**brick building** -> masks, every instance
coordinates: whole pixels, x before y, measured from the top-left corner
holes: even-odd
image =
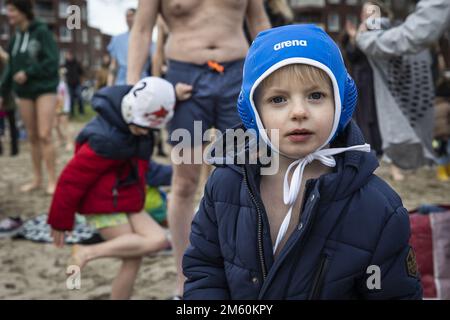
[[[60,52],[60,63],[63,63],[63,59],[65,51],[71,51],[89,73],[91,75],[96,68],[100,65],[102,55],[107,52],[106,48],[110,41],[111,37],[102,33],[99,29],[90,27],[87,20],[88,14],[86,0],[35,0],[35,16],[46,22],[55,35]],[[6,15],[6,11],[5,0],[0,0],[0,45],[5,49],[13,32],[9,25]],[[75,4],[80,10],[80,28],[71,30],[67,27],[68,7]]]
[[[335,40],[339,34],[345,27],[345,22],[347,19],[358,25],[360,23],[359,18],[363,0],[288,0],[295,16],[294,20],[298,23],[314,23],[319,25],[325,29]]]

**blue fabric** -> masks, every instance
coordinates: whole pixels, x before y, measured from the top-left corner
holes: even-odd
[[[198,133],[202,138],[206,130],[214,126],[218,130],[223,132],[237,124],[241,123],[236,107],[236,103],[239,93],[242,80],[242,73],[243,59],[220,64],[224,66],[224,73],[219,73],[210,69],[207,64],[201,65],[196,64],[170,60],[168,64],[169,68],[164,78],[175,86],[177,83],[182,82],[193,86],[192,96],[188,99],[184,101],[178,101],[173,118],[168,124],[167,128],[169,133],[169,137],[168,144],[175,145],[179,141],[171,141],[170,138],[175,130],[182,128],[189,132],[191,139],[189,142],[191,146],[197,146],[201,141],[195,140],[196,131],[194,121],[201,121],[201,129]]]
[[[148,186],[156,187],[165,186],[170,186],[172,177],[173,170],[171,165],[166,165],[158,163],[153,160],[149,161],[149,169],[146,174],[146,181]]]
[[[149,160],[153,149],[153,138],[152,134],[145,136],[134,136],[130,131],[122,116],[121,109],[121,102],[123,98],[130,90],[133,86],[113,86],[111,87],[105,87],[96,92],[92,99],[92,107],[99,114],[89,122],[82,130],[76,138],[76,142],[80,144],[88,142],[90,147],[99,155],[109,159],[126,160],[136,156],[143,160]]]
[[[320,63],[329,69],[336,79],[338,87],[341,104],[341,113],[338,127],[336,133],[337,134],[343,130],[350,120],[356,104],[357,96],[356,86],[347,71],[340,51],[335,42],[321,29],[314,25],[297,25],[299,24],[280,27],[267,30],[260,33],[253,42],[245,59],[243,80],[242,87],[238,102],[238,110],[242,120],[246,128],[252,128],[258,131],[254,112],[251,106],[251,90],[259,78],[268,76],[267,72],[272,73],[268,70],[276,65],[276,64],[286,62],[286,60],[294,58],[306,58]],[[290,62],[287,64],[297,63],[299,62]]]
[[[209,179],[198,211],[193,221],[189,247],[184,254],[183,267],[185,278],[184,299],[413,299],[419,299],[423,296],[419,276],[409,276],[406,263],[410,248],[408,242],[410,235],[409,216],[398,195],[381,179],[373,174],[378,165],[376,157],[371,153],[350,151],[335,156],[337,164],[333,172],[307,182],[300,222],[275,260],[273,256],[269,225],[259,191],[260,178],[258,165],[224,165],[216,168]],[[332,147],[359,145],[364,143],[362,132],[352,120],[342,134],[333,142]],[[369,265],[378,265],[381,271],[381,289],[369,290],[365,282],[372,273],[366,273]],[[263,266],[267,273],[263,280]],[[259,220],[261,226],[259,238],[258,227]]]
[[[115,85],[125,85],[126,83],[127,66],[128,52],[129,32],[126,32],[113,37],[112,37],[111,41],[107,48],[109,53],[112,58],[116,59],[118,66],[118,68],[116,76]],[[141,78],[149,76],[148,72],[150,64],[150,60],[148,59],[142,71]]]

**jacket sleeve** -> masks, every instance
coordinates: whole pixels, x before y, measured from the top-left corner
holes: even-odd
[[[93,183],[108,170],[117,163],[117,160],[112,160],[104,158],[98,155],[89,147],[88,143],[84,143],[80,148],[70,162],[66,165],[59,178],[52,202],[48,217],[48,224],[57,230],[65,231],[72,230],[74,225],[75,214],[79,206],[80,201]]]
[[[408,16],[404,23],[398,26],[385,31],[380,30],[360,33],[356,38],[357,44],[363,52],[367,55],[375,57],[382,57],[407,54],[419,52],[438,40],[446,28],[450,28],[450,2],[447,0],[421,0],[417,5],[416,9],[412,14]]]
[[[365,275],[359,284],[360,292],[364,299],[375,300],[403,299],[416,300],[422,299],[422,288],[413,249],[409,246],[410,230],[408,211],[403,207],[399,207],[388,219],[382,230],[370,264]],[[377,277],[380,279],[377,285]]]
[[[189,300],[229,300],[230,296],[224,269],[224,263],[220,247],[218,235],[218,228],[214,205],[211,198],[213,174],[205,188],[205,192],[198,211],[193,221],[190,237],[190,245],[186,251],[183,260],[183,271],[187,279],[184,288],[184,299]]]
[[[40,48],[41,52],[39,55],[39,61],[33,63],[28,67],[24,70],[28,77],[33,78],[38,78],[44,76],[53,75],[57,73],[58,65],[59,64],[58,57],[58,50],[53,34],[48,30],[44,29],[39,31],[37,37],[40,43]]]

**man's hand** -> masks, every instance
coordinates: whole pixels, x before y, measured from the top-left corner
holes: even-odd
[[[53,243],[57,248],[61,248],[64,246],[65,240],[65,231],[62,231],[56,230],[52,228],[51,233],[52,238],[53,236]]]
[[[175,89],[177,100],[182,101],[189,99],[192,95],[193,86],[183,83],[177,83],[175,87]]]
[[[19,71],[13,76],[13,80],[17,83],[21,85],[23,85],[27,80],[27,76],[25,72],[23,71]]]

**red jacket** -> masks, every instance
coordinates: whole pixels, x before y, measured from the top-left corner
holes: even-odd
[[[75,213],[86,214],[104,214],[122,212],[132,213],[141,211],[144,207],[145,197],[145,174],[148,168],[148,161],[135,157],[130,160],[117,160],[104,158],[95,153],[88,143],[77,145],[75,154],[71,161],[65,167],[59,178],[49,213],[48,222],[55,230],[72,230],[74,225]],[[135,176],[131,180],[129,178]]]

